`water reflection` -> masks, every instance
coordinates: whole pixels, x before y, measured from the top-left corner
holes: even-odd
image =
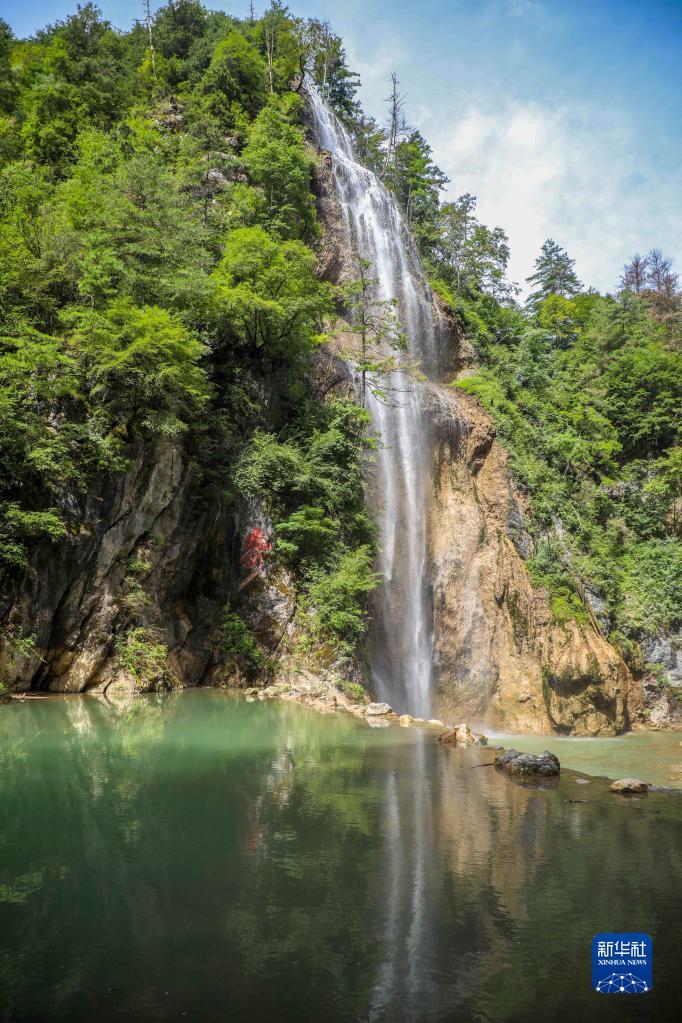
[[[324,718],[289,704],[247,704],[220,693],[189,693],[112,708],[92,699],[40,701],[0,709],[0,1008],[3,1020],[163,1020],[167,1019],[315,1021],[500,1020],[637,1018],[674,1019],[682,990],[677,944],[682,853],[682,799],[660,792],[636,801],[613,797],[599,781],[582,788],[569,776],[541,789],[513,784],[486,765],[489,752],[445,750],[428,734],[396,728],[370,730],[344,717]],[[654,936],[655,982],[652,995],[617,1006],[590,991],[589,950],[592,934],[603,929],[646,930]]]

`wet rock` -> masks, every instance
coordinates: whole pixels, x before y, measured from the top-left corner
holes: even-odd
[[[499,754],[495,759],[495,767],[512,776],[528,777],[533,776],[546,777],[560,775],[560,765],[557,757],[548,751],[536,755],[524,753],[511,749]]]
[[[401,726],[406,727],[412,724],[413,720],[414,720],[410,714],[399,715],[398,721]]]
[[[668,683],[673,686],[682,687],[682,631],[675,636],[666,634],[646,637],[642,643],[642,648],[646,661],[652,664],[660,665],[664,670]]]
[[[474,733],[467,723],[463,723],[444,733],[439,737],[439,741],[447,745],[457,746],[458,745],[487,745],[487,738],[483,735]]]
[[[386,703],[370,703],[365,709],[365,715],[368,717],[380,717],[392,713],[392,708]]]
[[[625,778],[614,781],[610,786],[610,790],[614,792],[623,794],[634,793],[643,793],[648,792],[650,785],[641,779],[633,778]]]
[[[650,676],[642,680],[642,706],[647,727],[655,730],[679,728],[682,723],[682,694],[679,689]]]
[[[430,719],[426,722],[430,727],[443,728],[446,726],[438,719]]]

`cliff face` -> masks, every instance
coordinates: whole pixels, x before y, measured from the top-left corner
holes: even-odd
[[[593,624],[555,623],[547,593],[533,587],[523,562],[529,551],[522,504],[514,492],[504,450],[495,437],[494,426],[475,400],[463,393],[433,387],[427,401],[434,425],[434,484],[430,530],[433,565],[438,716],[445,718],[467,717],[491,727],[525,731],[552,731],[588,735],[617,733],[628,725],[628,697],[636,686],[623,661]]]
[[[681,715],[678,701],[635,680],[594,621],[584,625],[554,622],[547,594],[533,587],[523,561],[530,551],[522,500],[516,495],[493,424],[474,399],[444,383],[424,386],[424,409],[432,439],[432,483],[428,525],[435,628],[435,714],[448,721],[467,718],[489,727],[584,734],[613,734],[632,724],[674,725]],[[37,549],[25,578],[0,577],[0,678],[15,688],[75,692],[131,683],[120,644],[135,622],[144,641],[167,653],[168,684],[242,681],[220,653],[219,626],[222,606],[237,587],[239,540],[247,525],[257,521],[260,511],[206,506],[196,497],[197,482],[180,444],[166,441],[138,449],[126,474],[100,483],[68,516],[74,527],[66,541]],[[274,571],[244,594],[241,609],[264,650],[286,670],[296,630],[294,593],[285,576]],[[354,275],[351,257],[345,245],[339,205],[332,187],[329,158],[323,154],[315,186],[323,229],[319,274],[335,282]],[[442,362],[451,378],[474,357],[455,316],[441,309],[446,338]],[[321,354],[310,385],[321,394],[350,387],[346,366],[328,352]]]
[[[0,583],[0,620],[4,621],[0,651],[0,674],[17,690],[33,688],[76,693],[91,688],[104,689],[122,676],[115,642],[135,611],[136,621],[143,622],[144,639],[168,648],[168,681],[194,685],[202,678],[211,660],[212,642],[221,605],[217,598],[228,581],[233,525],[221,512],[210,514],[196,506],[193,490],[193,475],[178,444],[164,442],[137,451],[128,472],[92,490],[80,507],[70,509],[73,532],[64,542],[36,550],[31,566],[20,582],[6,576]],[[34,638],[34,648],[16,641],[29,636]]]
[[[494,424],[474,399],[447,385],[461,369],[471,364],[474,355],[455,316],[443,309],[440,317],[446,328],[440,361],[443,383],[425,385],[423,402],[432,440],[433,461],[428,530],[434,610],[435,684],[434,712],[444,720],[470,719],[489,727],[545,732],[554,731],[588,735],[616,733],[646,718],[641,685],[634,680],[625,664],[600,631],[596,618],[583,625],[571,620],[561,625],[553,619],[548,593],[534,588],[523,562],[530,552],[530,538],[524,528],[523,504],[513,489],[504,450],[496,439]],[[353,276],[352,257],[345,244],[341,213],[333,192],[330,157],[322,153],[317,181],[318,207],[324,230],[320,271],[334,282]]]

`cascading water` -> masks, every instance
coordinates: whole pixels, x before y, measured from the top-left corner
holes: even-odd
[[[427,504],[431,455],[427,418],[423,415],[421,385],[404,372],[393,372],[379,384],[393,399],[386,402],[367,389],[366,398],[379,439],[375,486],[377,515],[380,533],[379,571],[383,580],[376,597],[370,641],[371,668],[377,696],[401,711],[427,717],[430,711],[430,687],[433,653],[433,611],[427,568]],[[307,89],[317,145],[331,154],[335,188],[342,212],[347,245],[356,260],[365,259],[371,263],[377,302],[396,301],[399,320],[408,339],[409,351],[425,373],[437,367],[438,314],[412,240],[395,201],[376,175],[356,161],[349,134],[313,87]]]

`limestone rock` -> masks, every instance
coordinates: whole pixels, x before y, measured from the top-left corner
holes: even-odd
[[[614,781],[610,786],[610,790],[614,792],[623,794],[636,793],[647,793],[650,787],[648,783],[639,779],[633,778],[625,778]]]
[[[682,687],[682,629],[675,635],[663,634],[656,636],[650,636],[645,638],[642,644],[642,648],[645,660],[651,664],[660,665],[664,672],[667,682],[674,687]]]
[[[474,733],[467,723],[462,723],[454,728],[445,732],[439,737],[439,741],[447,745],[455,746],[462,745],[487,745],[487,738],[483,735]]]
[[[514,749],[505,751],[497,756],[494,761],[496,769],[503,770],[511,776],[529,777],[536,776],[544,777],[560,775],[560,765],[556,756],[547,750],[538,755],[522,753]]]
[[[365,709],[365,714],[368,718],[373,717],[380,717],[392,713],[392,709],[388,703],[370,703]]]
[[[414,720],[411,715],[407,714],[399,715],[398,721],[401,726],[406,727],[411,725]]]
[[[534,588],[523,561],[531,547],[524,533],[525,512],[523,496],[515,492],[508,468],[506,453],[498,441],[494,425],[477,400],[459,389],[429,384],[424,408],[432,423],[434,439],[434,489],[429,515],[430,560],[434,594],[435,688],[434,710],[445,719],[468,717],[500,730],[539,732],[558,731],[581,735],[618,734],[629,724],[628,705],[639,686],[615,649],[608,643],[594,614],[584,623],[555,621],[547,592]]]

